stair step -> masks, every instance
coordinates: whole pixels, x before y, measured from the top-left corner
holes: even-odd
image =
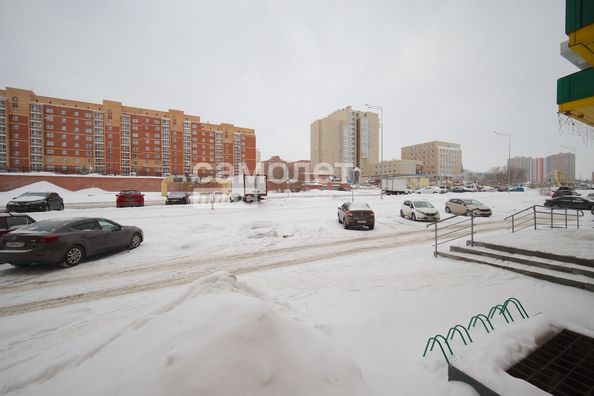
[[[513,262],[559,272],[586,276],[594,279],[594,268],[587,266],[573,263],[570,261],[547,258],[536,257],[532,255],[513,253],[498,249],[494,250],[490,248],[475,244],[475,247],[470,247],[450,246],[450,252],[456,252],[474,254],[485,257],[493,258],[507,262]]]
[[[562,272],[528,264],[528,265],[508,260],[500,259],[483,255],[479,255],[474,253],[451,251],[453,252],[437,252],[438,256],[453,259],[476,263],[488,265],[499,268],[508,270],[539,279],[549,281],[555,283],[578,288],[584,290],[594,292],[594,283],[590,277],[578,273],[568,272]],[[525,261],[530,261],[527,256]]]

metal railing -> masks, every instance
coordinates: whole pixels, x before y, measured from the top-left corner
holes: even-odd
[[[465,237],[470,236],[470,242],[471,246],[474,246],[474,222],[475,216],[473,210],[467,210],[465,213],[457,215],[453,215],[449,217],[427,225],[426,227],[434,226],[434,256],[437,257],[438,252],[437,250],[439,245],[453,241]],[[451,224],[450,220],[459,220]],[[442,224],[448,222],[447,226]],[[445,240],[441,239],[443,238],[448,238]]]
[[[532,227],[537,230],[537,226],[544,226],[552,228],[567,228],[574,225],[579,229],[580,225],[580,218],[585,216],[581,209],[553,208],[540,205],[534,205],[505,218],[505,220],[509,225],[508,229],[511,229],[513,233],[523,229]]]

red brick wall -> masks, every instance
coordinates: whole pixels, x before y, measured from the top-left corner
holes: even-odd
[[[76,191],[88,188],[99,188],[108,191],[115,192],[127,189],[135,189],[148,192],[161,192],[161,186],[162,178],[150,177],[111,177],[56,175],[14,174],[5,173],[0,175],[0,192],[8,191],[34,183],[42,181],[48,182],[71,191]],[[174,186],[170,186],[168,191],[173,191]]]

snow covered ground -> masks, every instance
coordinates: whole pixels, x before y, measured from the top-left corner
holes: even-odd
[[[115,193],[94,189],[73,192],[45,183],[38,183],[0,195],[0,207],[25,190],[53,190],[65,197],[65,211],[31,214],[38,220],[55,217],[96,216],[142,227],[146,238],[138,249],[90,259],[73,269],[44,265],[19,268],[0,263],[0,395],[50,395],[67,393],[81,395],[131,394],[173,395],[477,395],[467,384],[447,381],[447,365],[438,347],[422,357],[428,339],[458,324],[467,325],[471,317],[513,297],[521,301],[531,318],[507,324],[502,317],[495,317],[490,335],[478,326],[470,330],[474,342],[465,346],[459,337],[450,342],[456,359],[462,365],[480,366],[492,382],[503,384],[503,394],[545,394],[532,386],[508,378],[502,371],[525,355],[552,329],[568,328],[594,336],[594,293],[554,284],[496,268],[433,257],[432,234],[424,224],[399,217],[400,203],[409,196],[379,196],[379,191],[276,193],[260,204],[199,203],[188,206],[165,206],[159,193],[145,193],[152,206],[115,209]],[[518,193],[475,193],[471,195],[493,208],[493,217],[479,220],[477,240],[497,240],[592,258],[593,216],[587,211],[581,229],[525,230],[512,235],[505,227],[504,217],[545,200],[534,190]],[[336,218],[336,207],[351,199],[368,202],[377,215],[374,231],[344,230]],[[444,215],[444,202],[457,194],[426,196]]]

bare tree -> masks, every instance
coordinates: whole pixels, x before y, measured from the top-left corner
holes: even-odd
[[[512,185],[518,185],[523,183],[527,181],[526,177],[527,173],[526,169],[524,168],[514,167],[510,167],[510,178]]]

